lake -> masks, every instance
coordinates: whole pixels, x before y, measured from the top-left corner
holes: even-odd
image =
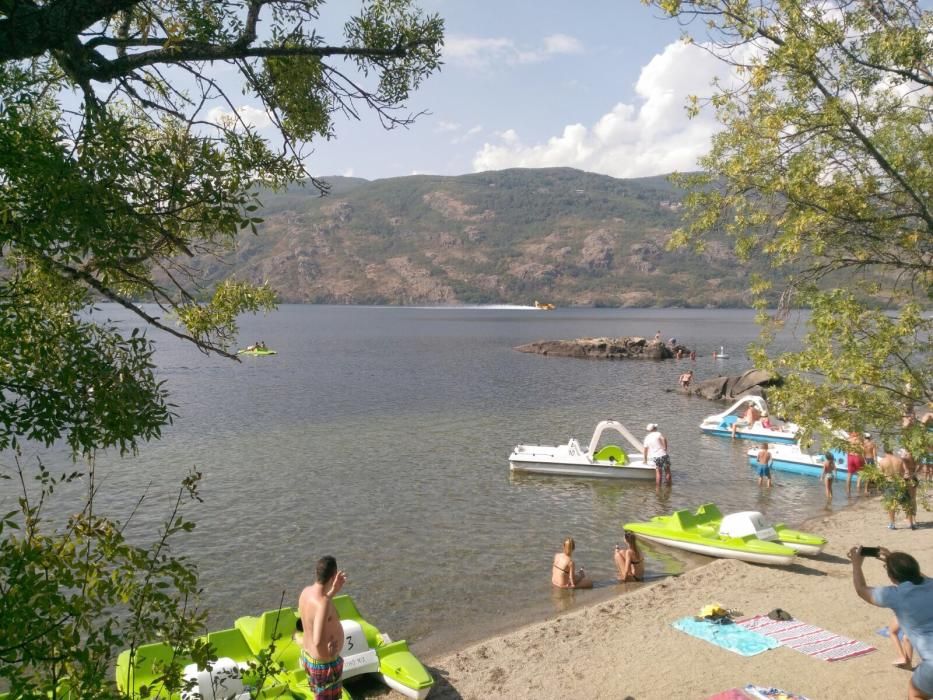
[[[278,355],[245,358],[239,363],[202,354],[191,345],[157,332],[157,362],[179,416],[160,442],[144,446],[137,457],[98,456],[101,485],[97,510],[124,519],[148,484],[150,495],[130,530],[133,537],[154,537],[154,527],[168,514],[172,493],[190,467],[204,471],[203,502],[192,513],[198,528],[176,548],[197,562],[213,628],[230,626],[235,617],[296,602],[301,587],[311,582],[317,557],[330,553],[349,574],[348,588],[366,617],[396,638],[408,638],[422,654],[440,652],[515,625],[627,590],[613,581],[612,548],[621,538],[621,523],[713,501],[726,510],[759,509],[774,520],[796,523],[825,512],[821,485],[813,478],[777,473],[774,489],[760,490],[743,452],[752,444],[701,435],[697,424],[722,406],[673,392],[682,369],[694,367],[697,380],[749,369],[745,348],[758,334],[753,311],[580,309],[545,312],[515,308],[420,308],[284,306],[274,314],[241,319],[240,347],[262,338]],[[658,422],[670,445],[675,485],[657,493],[653,484],[510,475],[507,458],[515,443],[563,443],[572,435],[587,443],[598,420],[617,418],[640,438],[647,422]],[[551,358],[515,352],[512,347],[535,340],[591,336],[654,335],[657,330],[698,351],[698,361],[595,361]],[[550,585],[551,558],[567,534],[577,541],[576,559],[598,583],[595,592],[555,591]],[[649,546],[646,557],[649,577],[675,574],[705,558]],[[122,309],[103,305],[98,313],[134,325]],[[793,327],[778,339],[782,347],[798,343]],[[721,344],[731,356],[727,361],[710,357]],[[845,505],[841,490],[831,508]]]

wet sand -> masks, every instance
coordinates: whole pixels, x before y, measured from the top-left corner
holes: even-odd
[[[731,560],[712,560],[709,564],[592,605],[473,644],[456,652],[425,660],[439,681],[429,697],[438,700],[489,698],[533,699],[583,697],[609,697],[622,699],[701,698],[750,683],[777,687],[805,695],[812,699],[843,697],[905,697],[910,672],[893,667],[894,652],[890,640],[876,633],[892,619],[891,612],[868,604],[857,598],[851,583],[851,566],[845,554],[854,544],[875,545],[908,552],[917,558],[925,575],[933,575],[933,526],[928,514],[920,513],[920,530],[888,530],[878,498],[872,498],[830,515],[809,521],[802,529],[823,535],[830,541],[824,553],[818,558],[800,557],[792,567],[767,567]],[[698,613],[702,606],[715,602],[750,616],[781,607],[798,619],[877,647],[876,652],[836,662],[822,661],[783,647],[745,658],[673,629],[673,620]],[[879,560],[867,560],[864,568],[869,586],[889,583]]]

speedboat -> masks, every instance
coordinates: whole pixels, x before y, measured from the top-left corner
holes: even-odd
[[[260,356],[275,355],[277,354],[277,351],[266,348],[248,348],[236,351],[238,355]]]
[[[823,538],[787,528],[782,524],[769,526],[760,512],[748,511],[723,516],[714,504],[703,504],[695,512],[680,510],[668,516],[655,516],[648,522],[624,524],[624,528],[641,538],[664,545],[718,558],[729,558],[756,563],[775,565],[790,565],[794,560],[795,554],[818,554],[827,543]]]
[[[568,443],[556,446],[531,444],[522,444],[515,447],[509,458],[511,471],[556,475],[649,480],[655,478],[655,466],[644,462],[641,444],[619,421],[607,420],[598,423],[588,446],[584,448],[575,438],[570,438]],[[628,454],[618,445],[608,444],[596,451],[602,435],[607,429],[619,433],[637,452]]]
[[[781,471],[819,477],[823,472],[824,459],[822,454],[811,454],[803,452],[799,444],[776,444],[768,448],[772,458],[771,468]],[[834,458],[836,476],[845,476],[847,472],[847,454],[840,450],[834,449],[830,451]],[[753,468],[761,466],[757,460],[759,448],[755,447],[747,449],[748,461]]]
[[[300,642],[297,611],[289,607],[236,619],[233,629],[209,633],[203,640],[212,645],[218,657],[210,670],[201,668],[189,658],[180,658],[169,645],[162,643],[142,645],[133,652],[126,650],[119,655],[116,668],[117,687],[130,698],[144,697],[177,700],[248,700],[254,697],[278,697],[313,698],[305,672],[300,663]],[[394,641],[364,620],[348,594],[332,598],[342,625],[345,642],[342,654],[344,661],[342,678],[346,680],[364,674],[379,675],[386,685],[410,698],[424,700],[435,681],[403,641]],[[162,685],[161,670],[167,662],[180,664],[190,689],[179,693],[170,691]],[[256,696],[258,679],[256,666],[262,654],[271,653],[271,662],[280,669],[262,679],[262,691]],[[344,687],[343,700],[352,700],[349,692]]]
[[[744,396],[726,410],[709,416],[702,421],[699,428],[705,433],[718,436],[729,437],[772,443],[793,444],[797,441],[798,426],[793,423],[767,418],[769,428],[761,425],[766,419],[760,418],[750,425],[740,416],[748,405],[754,405],[761,414],[769,412],[765,399],[759,396]],[[732,428],[735,423],[734,434]]]

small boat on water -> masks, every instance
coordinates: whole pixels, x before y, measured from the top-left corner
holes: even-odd
[[[132,657],[129,650],[122,652],[117,659],[116,678],[118,688],[130,698],[161,698],[165,700],[248,700],[254,697],[286,697],[308,699],[313,698],[300,658],[300,639],[296,630],[299,619],[295,609],[283,608],[252,616],[238,618],[232,629],[210,633],[203,639],[214,647],[218,657],[211,671],[200,669],[191,659],[179,658],[168,644],[157,643],[140,646]],[[394,641],[364,620],[349,595],[338,595],[332,600],[342,623],[345,642],[342,654],[344,661],[343,680],[364,674],[375,674],[394,690],[416,700],[424,700],[435,681],[409,649],[406,641]],[[189,691],[171,692],[163,688],[160,681],[160,667],[169,662],[183,665],[185,679],[194,685]],[[258,662],[260,653],[271,649],[274,640],[273,662],[281,665],[281,671],[265,678],[260,694],[255,696],[256,672],[248,667]],[[344,687],[343,700],[351,700],[351,694]]]
[[[668,516],[656,516],[647,522],[625,524],[624,528],[641,538],[664,545],[718,558],[731,558],[756,563],[775,565],[790,565],[797,553],[811,555],[820,553],[827,542],[821,537],[789,529],[782,524],[769,526],[760,512],[746,511],[723,516],[714,504],[703,504],[694,512],[682,509]]]
[[[584,448],[575,438],[570,438],[568,443],[558,446],[530,444],[520,444],[514,448],[509,458],[511,471],[570,476],[650,480],[655,478],[654,464],[646,464],[643,459],[642,444],[619,421],[607,420],[598,423],[588,446]],[[618,432],[636,452],[628,453],[617,445],[609,444],[597,450],[602,434],[608,430]]]
[[[238,355],[258,356],[275,355],[277,354],[277,351],[266,348],[248,348],[236,351]]]
[[[539,310],[553,310],[557,307],[552,303],[542,303],[535,299],[534,303],[534,307]]]
[[[724,346],[720,346],[719,353],[714,352],[713,355],[714,359],[729,359],[729,355],[724,351]]]
[[[709,416],[703,420],[699,427],[704,433],[724,437],[732,437],[771,443],[792,444],[796,443],[799,429],[796,424],[768,417],[768,407],[765,399],[759,396],[747,396],[741,398],[726,410]],[[754,406],[760,417],[750,424],[744,419],[743,415],[749,406]]]
[[[811,476],[819,477],[823,472],[824,459],[822,454],[811,454],[803,452],[799,444],[778,444],[769,446],[769,451],[772,457],[772,468],[781,471]],[[847,475],[847,456],[845,452],[837,449],[830,450],[834,458],[836,478]],[[761,466],[757,459],[760,447],[748,448],[747,455],[750,466],[757,467]]]

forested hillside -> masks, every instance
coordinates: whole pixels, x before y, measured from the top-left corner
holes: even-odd
[[[383,304],[532,303],[535,299],[563,306],[746,306],[751,268],[738,264],[727,243],[713,241],[701,255],[691,251],[666,252],[665,243],[679,223],[680,194],[662,177],[623,180],[566,168],[533,170],[519,169],[451,177],[415,176],[373,181],[350,178],[329,178],[331,193],[322,199],[310,188],[265,195],[259,235],[241,234],[236,252],[223,261],[201,260],[212,281],[229,277],[270,284],[284,301],[350,304]]]

